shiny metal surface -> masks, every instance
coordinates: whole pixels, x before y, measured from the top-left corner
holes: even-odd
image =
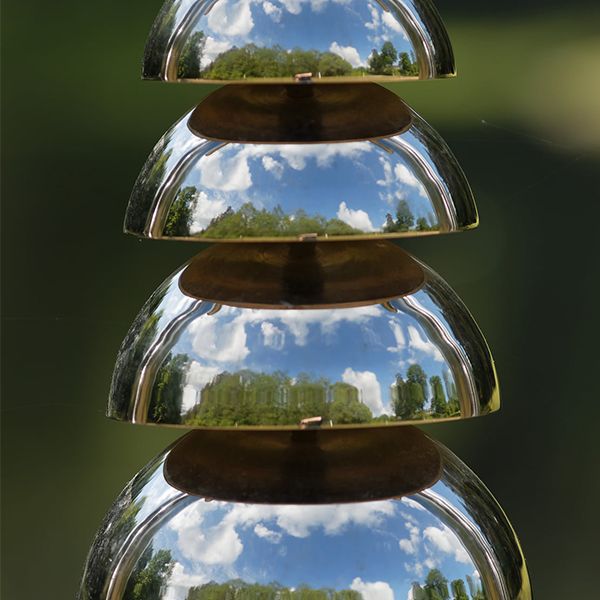
[[[125,217],[125,231],[144,238],[198,241],[251,240],[286,241],[391,238],[461,231],[477,227],[478,217],[472,193],[463,171],[445,142],[427,123],[391,92],[382,90],[385,101],[378,118],[368,122],[347,106],[339,113],[341,95],[333,85],[319,88],[318,95],[296,99],[292,110],[286,103],[267,103],[257,119],[250,116],[263,103],[259,91],[244,93],[232,112],[227,110],[233,94],[202,104],[179,120],[161,139],[146,162],[134,186]],[[362,140],[359,135],[368,131],[386,136]],[[327,140],[320,143],[306,143],[306,139]],[[209,129],[210,137],[203,137],[202,129]],[[265,143],[264,138],[278,143]]]
[[[80,589],[79,600],[125,600],[150,597],[162,600],[189,600],[223,598],[390,600],[461,597],[476,600],[529,600],[532,596],[526,564],[517,538],[504,512],[474,473],[450,451],[411,426],[384,430],[279,432],[191,432],[144,468],[127,486],[108,513],[89,554]]]
[[[390,242],[340,242],[336,244],[277,244],[247,245],[249,254],[243,257],[229,244],[213,245],[161,284],[138,315],[118,354],[110,395],[108,417],[140,423],[202,427],[324,428],[392,424],[464,418],[487,414],[499,408],[498,384],[490,351],[474,320],[452,289],[434,272]]]
[[[334,81],[356,82],[443,78],[455,75],[454,57],[448,35],[437,11],[430,0],[166,0],[146,43],[142,74],[144,79],[214,83],[295,81],[301,84]]]

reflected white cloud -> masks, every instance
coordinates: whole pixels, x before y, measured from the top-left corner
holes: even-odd
[[[403,164],[397,164],[394,169],[394,173],[397,181],[403,184],[416,189],[422,197],[427,198],[427,193],[423,185],[411,171]]]
[[[408,42],[408,37],[402,25],[396,20],[392,14],[381,10],[381,8],[373,4],[369,4],[369,9],[371,20],[365,23],[365,27],[373,33],[368,37],[373,43],[379,45],[387,41],[393,40],[399,36]]]
[[[355,371],[348,367],[342,374],[342,381],[357,388],[359,391],[361,401],[370,409],[374,416],[379,416],[387,412],[382,402],[381,387],[375,373],[368,371]]]
[[[381,187],[391,188],[395,186],[406,186],[417,191],[421,197],[428,198],[427,192],[422,182],[416,176],[406,165],[399,163],[393,166],[389,160],[384,157],[379,157],[379,161],[383,170],[383,177],[376,182]],[[398,189],[390,198],[403,199],[402,189]]]
[[[355,210],[348,207],[345,202],[341,202],[338,209],[337,216],[339,219],[356,229],[363,231],[373,231],[377,230],[373,226],[367,213],[359,208]]]
[[[263,168],[280,180],[286,166],[297,171],[302,171],[306,168],[308,161],[314,160],[319,168],[330,168],[336,158],[344,158],[354,162],[362,155],[372,150],[368,142],[349,142],[351,143],[314,145],[293,144],[271,145],[248,145],[230,144],[211,154],[203,156],[198,162],[197,168],[200,175],[200,185],[208,189],[223,192],[245,192],[253,186],[252,160],[259,159]],[[225,202],[222,198],[215,202]]]
[[[329,46],[329,51],[339,56],[345,60],[349,63],[355,68],[362,66],[364,66],[365,62],[366,61],[362,60],[357,49],[352,46],[342,46],[335,41]]]
[[[404,538],[399,540],[399,545],[402,550],[407,553],[413,555],[417,554],[420,542],[420,530],[414,523],[410,522],[406,522],[405,525],[408,530],[409,534],[409,538]]]
[[[223,36],[240,37],[246,36],[254,29],[254,22],[251,9],[251,0],[219,0],[212,8],[208,15],[207,21],[208,27],[213,32],[218,32]]]
[[[299,15],[302,10],[302,4],[303,0],[279,0],[284,7],[285,7],[288,12],[294,15]]]
[[[440,362],[444,362],[444,359],[438,347],[432,341],[427,341],[415,327],[408,325],[409,347],[414,350],[420,351],[429,356],[436,361]]]
[[[265,346],[271,347],[275,350],[282,350],[285,343],[285,333],[280,329],[268,321],[261,324],[261,329],[263,336]]]
[[[168,581],[167,589],[165,593],[164,600],[185,600],[190,588],[208,583],[209,579],[204,573],[188,573],[183,565],[175,561],[171,575]]]
[[[215,319],[201,317],[195,320],[190,326],[190,332],[192,336],[192,346],[198,356],[212,362],[223,363],[238,363],[245,359],[249,353],[247,345],[247,336],[244,321],[235,320],[227,323],[223,323]]]
[[[252,184],[252,178],[247,160],[241,153],[225,160],[218,151],[211,155],[206,155],[201,158],[198,163],[198,168],[200,172],[200,183],[207,188],[227,192],[248,190]]]
[[[227,208],[227,203],[221,198],[210,199],[204,190],[196,194],[196,204],[193,221],[191,227],[193,231],[202,231],[210,224],[211,220],[224,212]]]
[[[386,349],[390,352],[397,352],[399,353],[404,351],[406,347],[406,340],[402,328],[400,324],[394,321],[390,321],[390,327],[394,336],[396,342],[396,346],[391,346]]]
[[[282,13],[282,9],[274,4],[267,0],[262,3],[262,8],[266,15],[270,16],[275,23],[279,23],[281,21]]]
[[[406,329],[406,335],[401,325],[394,321],[390,321],[389,325],[397,345],[387,347],[388,352],[401,354],[406,353],[407,349],[410,351],[409,359],[414,361],[417,360],[417,353],[423,354],[438,362],[444,362],[444,358],[438,346],[433,342],[428,340],[419,329],[412,325],[408,325]]]
[[[272,543],[276,543],[281,542],[282,534],[271,530],[265,526],[261,522],[254,526],[254,533],[259,537],[268,541]]]
[[[425,512],[426,510],[423,506],[411,498],[403,497],[401,500],[401,502],[412,509],[419,510],[417,511]]]
[[[202,69],[208,67],[218,55],[232,48],[234,44],[228,40],[218,40],[209,35],[205,39],[202,55],[201,62]]]
[[[455,534],[446,526],[442,524],[441,528],[431,526],[426,528],[423,533],[423,538],[432,545],[428,547],[428,551],[431,552],[436,550],[444,554],[450,555],[458,562],[464,564],[471,564],[472,562],[465,549]]]
[[[265,170],[269,172],[277,179],[281,179],[284,171],[284,167],[281,163],[270,156],[267,155],[262,158],[262,164]]]
[[[196,387],[202,387],[208,383],[220,372],[217,367],[207,366],[194,361],[190,364],[187,377],[187,384]]]
[[[352,581],[350,587],[351,589],[361,594],[363,600],[394,600],[394,593],[389,583],[383,581],[369,582],[364,582],[359,576]]]
[[[374,527],[382,526],[386,518],[395,515],[395,506],[393,501],[384,501],[342,505],[313,505],[305,506],[289,505],[273,506],[269,505],[231,504],[216,502],[207,503],[199,501],[184,510],[172,520],[169,527],[177,533],[177,546],[184,557],[211,566],[228,566],[233,564],[243,552],[244,545],[239,533],[250,528],[258,536],[272,543],[279,543],[285,534],[298,538],[306,538],[314,531],[321,530],[327,535],[339,535],[349,526]],[[216,525],[205,525],[205,514],[214,510],[225,511]]]

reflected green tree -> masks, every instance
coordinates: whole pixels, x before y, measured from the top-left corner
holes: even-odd
[[[390,41],[386,41],[379,52],[374,49],[371,54],[368,60],[368,66],[369,70],[372,74],[385,75],[394,75],[394,68],[398,58],[398,54],[396,49]]]
[[[352,70],[351,66],[346,60],[335,54],[329,52],[321,54],[318,64],[318,73],[324,77],[345,76],[350,74]]]
[[[431,411],[433,416],[440,417],[447,415],[448,404],[440,376],[433,376],[429,379],[431,391]]]
[[[414,227],[415,219],[413,214],[406,200],[400,200],[396,209],[396,219],[394,220],[391,215],[387,215],[386,219],[386,223],[383,230],[388,233],[396,232],[409,231]]]
[[[260,47],[254,44],[247,44],[241,47],[234,47],[218,55],[210,65],[201,73],[205,79],[224,80],[255,78],[272,78],[291,77],[300,73],[312,73],[314,77],[347,76],[353,74],[353,68],[345,59],[331,52],[322,52],[315,50],[307,50],[296,48],[289,50],[277,45],[270,47]]]
[[[332,398],[329,408],[329,417],[335,424],[351,424],[366,423],[370,421],[373,416],[370,410],[365,404],[360,401],[357,388],[347,383],[338,382],[331,386]]]
[[[197,189],[193,186],[188,186],[178,192],[170,207],[164,229],[164,235],[174,237],[182,237],[190,235],[190,231],[197,203]]]
[[[268,584],[248,583],[237,579],[224,583],[212,582],[191,588],[186,596],[186,600],[362,600],[361,594],[351,589],[337,590],[328,588],[314,589],[304,583],[294,588],[287,588],[276,582]]]
[[[414,581],[411,588],[412,600],[486,600],[486,597],[479,584],[476,584],[470,576],[466,576],[467,583],[470,593],[468,595],[464,581],[460,579],[453,580],[450,585],[450,590],[448,580],[439,569],[434,568],[429,571],[423,584]]]
[[[416,230],[419,231],[429,231],[433,229],[433,228],[425,217],[421,217],[417,219],[416,226]]]
[[[466,589],[464,581],[460,579],[452,580],[451,586],[452,596],[452,600],[469,600]]]
[[[430,600],[449,600],[450,597],[448,587],[448,581],[438,569],[432,569],[427,575],[424,588]]]
[[[406,52],[401,52],[399,55],[399,62],[398,66],[400,74],[406,76],[418,76],[419,72],[418,65],[414,57],[410,55]]]
[[[456,385],[449,372],[444,370],[443,375],[447,398],[447,407],[446,412],[447,416],[459,416],[461,411]]]
[[[470,595],[472,600],[486,600],[486,597],[479,582],[474,580],[470,575],[466,575],[466,579],[469,590]]]
[[[152,546],[149,546],[140,558],[130,577],[123,595],[123,600],[161,600],[164,596],[165,589],[169,578],[172,572],[174,564],[170,551],[163,549],[153,554]]]
[[[406,52],[398,52],[394,45],[389,40],[384,42],[380,50],[373,49],[368,61],[368,69],[370,73],[375,75],[400,76],[412,77],[418,76],[419,72],[418,64],[413,54]]]
[[[413,419],[424,416],[424,407],[427,397],[427,377],[421,366],[417,364],[413,364],[409,366],[406,375],[404,379],[401,374],[397,374],[395,383],[392,388],[392,403],[395,415],[400,419],[405,420]]]
[[[360,400],[357,388],[343,382],[331,382],[324,378],[314,378],[307,374],[300,374],[293,379],[281,371],[271,374],[257,373],[246,369],[233,373],[225,372],[218,375],[200,391],[200,403],[183,416],[183,422],[188,425],[218,426],[281,425],[298,425],[304,418],[321,417],[324,422],[331,421],[342,424],[366,423],[372,420],[373,416],[369,408]]]
[[[205,230],[199,235],[202,237],[218,239],[244,237],[268,237],[297,236],[310,233],[321,235],[353,235],[363,233],[338,219],[327,219],[319,215],[309,215],[301,208],[292,215],[288,215],[278,206],[270,211],[266,209],[259,210],[251,203],[245,203],[236,211],[229,207],[224,213],[213,219]]]
[[[149,410],[152,417],[153,422],[177,423],[180,419],[181,413],[183,390],[185,383],[185,368],[189,360],[188,356],[184,354],[179,354],[175,356],[169,354],[156,376],[151,402]]]
[[[412,596],[412,600],[429,600],[426,592],[421,586],[418,582],[413,582],[411,588]]]
[[[185,44],[180,56],[178,64],[178,78],[183,79],[195,79],[200,77],[202,57],[205,43],[205,34],[201,31],[197,31],[191,35]]]

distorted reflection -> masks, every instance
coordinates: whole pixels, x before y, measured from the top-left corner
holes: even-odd
[[[151,543],[140,558],[128,582],[124,599],[147,600],[149,589],[161,590],[156,597],[172,600],[278,599],[301,600],[368,600],[470,598],[479,600],[485,598],[477,569],[465,548],[453,531],[415,501],[408,498],[403,501],[394,500],[348,505],[300,506],[241,505],[199,500],[183,510],[154,535]]]
[[[182,272],[177,273],[160,288],[139,315],[121,349],[113,380],[109,416],[137,421],[209,427],[278,426],[317,426],[352,425],[477,416],[498,408],[497,385],[493,363],[486,344],[471,316],[449,287],[427,268],[423,268],[425,281],[422,287],[384,304],[368,303],[362,306],[298,309],[282,304],[280,308],[251,308],[199,300],[187,296],[180,290]]]
[[[168,132],[149,158],[134,187],[126,217],[126,231],[146,237],[217,240],[286,238],[291,239],[345,237],[401,236],[456,231],[476,227],[478,219],[472,194],[463,172],[445,143],[424,121],[413,113],[408,131],[384,139],[311,144],[221,143],[197,137],[188,127],[189,113]]]
[[[98,600],[110,598],[174,600],[255,598],[326,600],[340,599],[351,600],[459,600],[531,600],[531,594],[525,561],[510,523],[487,489],[465,465],[440,444],[434,442],[442,462],[438,477],[424,489],[405,495],[361,501],[361,486],[349,486],[343,503],[268,503],[224,500],[186,494],[173,488],[166,477],[169,461],[178,444],[154,461],[130,483],[109,513],[90,553],[80,592],[80,600]],[[293,477],[294,461],[281,471],[282,461],[263,460],[249,471],[236,469],[236,453],[231,453],[219,466],[222,481],[232,480],[241,489],[261,491],[263,484],[282,474],[284,479]],[[293,432],[283,443],[264,442],[252,434],[244,442],[276,457],[295,455],[289,443],[297,444],[298,459],[304,447],[319,446],[329,432]],[[346,451],[353,441],[321,448],[321,457],[338,471],[346,471],[341,480],[360,477],[366,491],[374,482],[373,473],[362,468],[373,456],[356,467]],[[332,484],[326,466],[303,482],[299,497],[314,490],[316,497],[327,497]],[[376,433],[365,447],[380,457],[376,478],[391,474],[388,458],[394,449],[377,445]],[[203,470],[191,470],[183,465],[186,477],[209,482]],[[182,438],[182,443],[191,436],[202,437],[199,431]],[[117,525],[125,520],[129,523],[127,531]],[[190,445],[180,457],[190,457]],[[200,461],[211,462],[205,451]]]
[[[454,75],[454,63],[449,41],[438,14],[428,0],[375,1],[341,0],[219,0],[212,2],[185,0],[167,0],[154,26],[147,44],[144,62],[144,77],[152,78],[217,81],[291,79],[302,83],[331,78],[342,78],[346,81],[359,81],[365,78],[426,78]]]

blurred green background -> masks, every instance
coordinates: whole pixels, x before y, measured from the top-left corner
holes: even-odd
[[[185,243],[141,242],[120,232],[129,191],[147,154],[168,126],[200,99],[201,87],[140,82],[139,69],[145,37],[160,6],[159,1],[51,2],[3,2],[2,36],[3,54],[3,210],[2,597],[7,600],[60,599],[74,597],[89,544],[107,508],[129,478],[178,434],[174,431],[108,422],[103,415],[115,354],[133,318],[154,287],[195,251]],[[597,598],[598,424],[600,400],[598,380],[598,229],[600,197],[600,8],[596,2],[438,0],[453,41],[460,74],[455,80],[405,84],[394,88],[449,141],[473,184],[481,216],[481,228],[468,234],[420,239],[404,245],[446,277],[469,306],[492,346],[502,384],[503,411],[486,419],[429,427],[426,431],[444,441],[482,477],[506,510],[519,534],[529,565],[537,599]]]

